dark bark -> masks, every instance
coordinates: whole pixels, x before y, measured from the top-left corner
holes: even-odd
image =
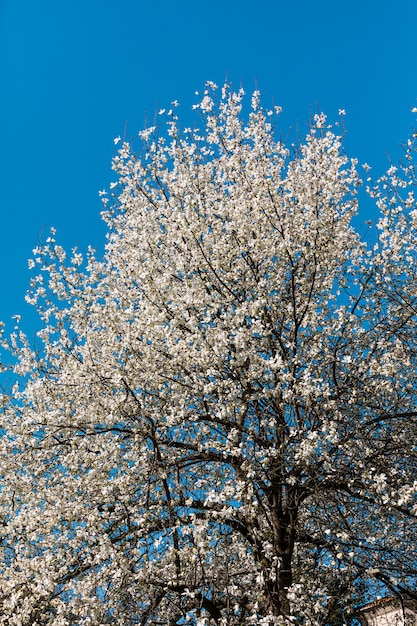
[[[269,577],[267,584],[267,591],[269,607],[272,614],[276,616],[284,615],[287,616],[290,614],[290,607],[288,597],[288,590],[293,581],[292,568],[292,559],[294,548],[296,532],[297,516],[297,508],[295,504],[295,494],[289,491],[284,492],[285,487],[281,486],[271,491],[269,500],[273,533],[273,539],[274,553],[278,558],[279,565],[275,574]]]

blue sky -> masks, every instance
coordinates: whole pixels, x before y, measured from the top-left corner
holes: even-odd
[[[12,314],[23,313],[22,326],[31,334],[38,323],[23,299],[30,277],[26,262],[41,235],[54,225],[60,243],[69,248],[78,244],[84,251],[88,244],[102,250],[105,231],[100,218],[101,204],[97,193],[112,181],[111,160],[115,150],[113,139],[120,134],[132,139],[157,110],[176,99],[181,103],[180,116],[190,117],[190,107],[197,100],[194,94],[208,79],[222,84],[226,77],[237,87],[242,83],[248,93],[258,86],[267,105],[273,102],[283,107],[280,130],[285,134],[290,125],[305,132],[311,112],[319,108],[335,119],[339,108],[346,108],[346,146],[350,155],[370,163],[378,175],[388,164],[388,154],[394,161],[399,158],[401,141],[406,139],[417,117],[410,112],[417,103],[417,0],[354,0],[350,2],[293,0],[212,0],[206,2],[186,0],[148,2],[131,0],[0,0],[0,212],[1,222],[0,271],[0,318],[9,325]]]

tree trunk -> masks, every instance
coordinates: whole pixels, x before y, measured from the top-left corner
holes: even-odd
[[[288,590],[292,583],[292,558],[294,547],[295,533],[297,517],[297,511],[294,505],[294,498],[287,492],[284,499],[283,492],[284,488],[280,486],[270,497],[274,553],[278,557],[279,565],[275,577],[271,575],[268,591],[269,600],[271,612],[275,616],[290,616],[290,606],[288,598]]]

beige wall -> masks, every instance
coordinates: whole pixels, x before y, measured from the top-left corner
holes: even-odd
[[[377,602],[363,608],[357,616],[363,626],[417,626],[417,612],[410,608],[406,607],[402,607],[400,601],[389,601]]]

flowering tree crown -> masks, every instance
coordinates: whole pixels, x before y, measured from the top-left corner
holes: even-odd
[[[242,112],[244,94],[225,86],[218,97],[216,85],[209,83],[198,106],[202,128],[180,128],[175,105],[166,115],[166,133],[160,127],[143,130],[139,155],[123,141],[113,162],[119,180],[103,198],[108,234],[105,256],[101,261],[91,249],[85,262],[77,250],[69,258],[52,235],[34,253],[32,265],[37,271],[28,300],[40,309],[42,350],[34,351],[22,335],[11,338],[20,358],[15,371],[28,379],[4,409],[1,423],[3,533],[0,587],[1,615],[12,624],[140,624],[245,626],[251,624],[338,624],[350,619],[354,607],[379,585],[397,593],[414,594],[417,559],[415,543],[416,487],[416,224],[414,142],[408,144],[405,163],[368,188],[381,213],[378,243],[371,250],[351,225],[358,208],[357,189],[361,182],[355,160],[349,160],[342,150],[342,137],[318,114],[305,138],[289,149],[274,133],[277,111],[265,111],[255,91],[247,119]]]

